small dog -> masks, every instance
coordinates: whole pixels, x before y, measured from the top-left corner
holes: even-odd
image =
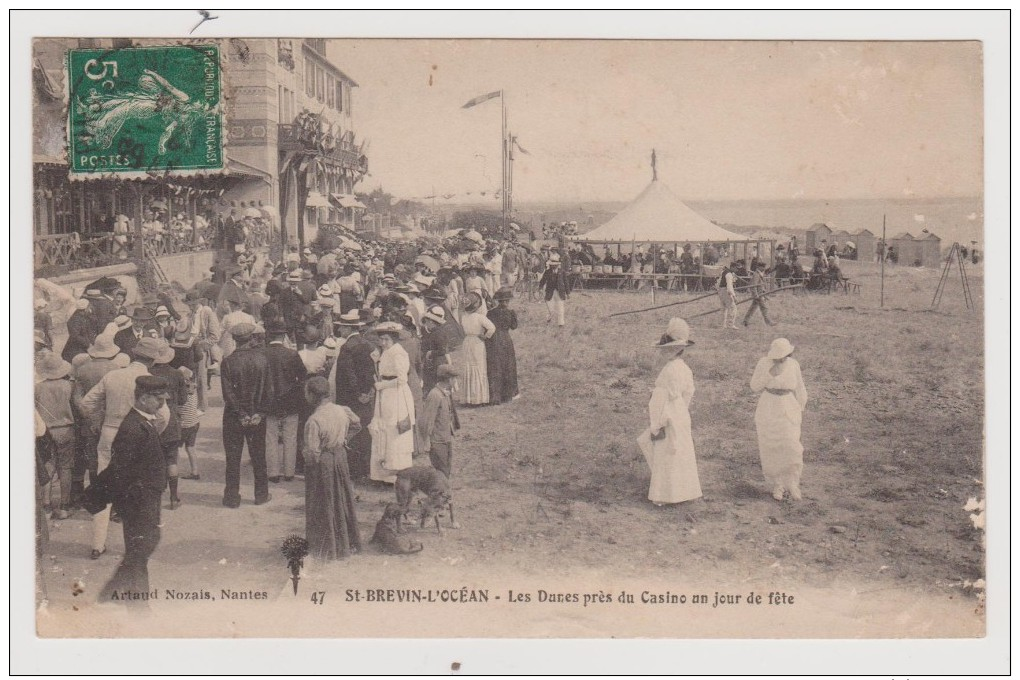
[[[413,542],[399,535],[398,530],[403,513],[401,507],[393,502],[386,506],[383,516],[377,524],[371,542],[377,544],[381,551],[388,554],[397,555],[413,554],[422,551],[424,546],[420,543]]]
[[[442,535],[439,517],[439,512],[448,507],[450,513],[451,527],[457,527],[454,517],[451,492],[448,478],[441,472],[430,466],[416,466],[398,471],[395,486],[396,498],[401,514],[397,524],[398,531],[402,531],[402,521],[406,516],[416,492],[421,492],[427,496],[422,506],[420,528],[424,528],[429,518],[434,518],[437,532]]]

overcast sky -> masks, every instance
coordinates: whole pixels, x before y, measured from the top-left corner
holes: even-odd
[[[375,40],[330,42],[329,57],[358,82],[353,109],[359,138],[368,138],[371,174],[358,187],[361,191],[380,186],[402,198],[454,192],[460,200],[484,190],[497,208],[492,192],[500,186],[500,108],[498,98],[464,111],[461,106],[471,98],[500,88],[505,91],[512,129],[530,156],[516,154],[514,200],[630,200],[650,181],[650,149],[656,148],[660,176],[684,199],[868,198],[981,194],[983,181],[981,48],[979,43],[802,42],[520,41]]]

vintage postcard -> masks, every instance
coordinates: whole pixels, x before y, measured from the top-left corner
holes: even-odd
[[[35,429],[34,622],[40,645],[82,639],[299,638],[436,640],[497,639],[987,640],[992,600],[986,518],[992,475],[986,388],[993,379],[985,301],[999,296],[987,273],[1009,233],[989,220],[987,139],[988,51],[980,33],[937,40],[741,40],[356,38],[324,24],[246,33],[205,11],[160,37],[35,30],[19,76],[31,88],[30,158],[11,160],[31,182],[11,198],[30,207]]]

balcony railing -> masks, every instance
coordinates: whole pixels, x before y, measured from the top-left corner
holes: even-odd
[[[278,129],[278,144],[281,151],[306,151],[318,153],[327,158],[331,158],[338,161],[345,167],[362,172],[367,172],[367,159],[360,154],[358,149],[348,144],[341,144],[331,148],[322,146],[321,139],[309,128],[293,124],[279,124]]]
[[[34,268],[58,268],[73,270],[116,264],[130,258],[134,252],[135,234],[106,232],[84,237],[76,233],[39,236],[34,237]],[[212,249],[211,239],[200,232],[198,242],[190,229],[182,232],[168,231],[144,236],[145,243],[144,248],[146,256],[153,257]]]

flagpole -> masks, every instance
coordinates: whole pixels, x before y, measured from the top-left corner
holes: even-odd
[[[508,170],[509,166],[508,155],[507,132],[507,112],[504,94],[504,90],[500,90],[500,94],[502,115],[502,132],[501,136],[502,154],[502,229],[504,235],[509,227],[507,223],[509,203],[508,188]]]

